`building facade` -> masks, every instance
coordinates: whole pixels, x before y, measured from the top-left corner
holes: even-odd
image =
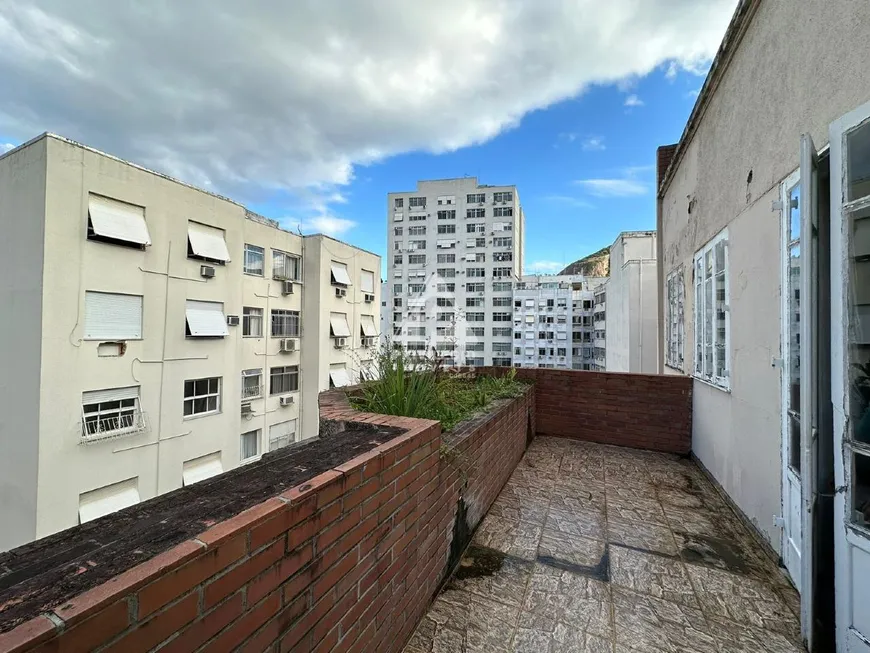
[[[609,372],[656,373],[658,363],[657,351],[658,341],[658,290],[656,260],[656,231],[621,232],[610,249],[610,274],[606,289],[606,312],[602,304],[601,310],[605,315],[603,334],[596,326],[596,339],[606,340],[605,369]]]
[[[573,293],[580,290],[583,284],[583,276],[524,275],[516,285],[513,293],[514,337],[513,366],[518,367],[538,367],[564,369],[572,369],[572,357]]]
[[[511,365],[513,346],[513,289],[523,270],[524,215],[515,186],[483,186],[470,177],[464,178],[418,182],[416,191],[389,193],[387,199],[387,308],[389,317],[386,322],[391,340],[413,353],[437,351],[448,365]]]
[[[605,282],[593,291],[593,332],[592,336],[593,352],[593,364],[592,369],[595,371],[606,371],[606,310],[607,288],[608,283]]]
[[[0,313],[0,363],[18,377],[3,382],[0,403],[7,417],[0,428],[4,452],[0,466],[0,550],[13,547],[252,461],[266,452],[318,434],[317,392],[355,381],[372,357],[379,324],[380,258],[322,235],[300,237],[236,203],[61,138],[45,134],[0,157],[0,223],[3,229],[0,295],[11,310]]]
[[[693,451],[778,554],[801,596],[801,625],[810,650],[870,651],[870,428],[868,307],[870,300],[870,78],[864,73],[870,65],[870,14],[865,0],[795,3],[743,0],[739,5],[678,145],[658,149],[659,317],[661,371],[693,376]]]

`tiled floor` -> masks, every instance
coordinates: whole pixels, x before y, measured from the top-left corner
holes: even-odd
[[[804,651],[799,642],[799,597],[774,563],[765,558],[755,541],[694,464],[672,456],[540,436],[535,440],[479,528],[459,570],[420,623],[404,653],[629,653],[635,651],[654,653],[796,653]]]

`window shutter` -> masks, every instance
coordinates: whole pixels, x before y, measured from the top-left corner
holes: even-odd
[[[108,238],[144,245],[151,245],[150,235],[145,220],[145,208],[113,200],[91,195],[89,199],[89,216],[92,228],[95,234]]]
[[[190,485],[223,473],[221,458],[221,451],[217,452],[186,461],[183,464],[182,478],[184,486]]]
[[[331,272],[334,283],[335,283],[347,286],[353,285],[347,271],[347,267],[345,264],[334,262],[331,263]]]
[[[208,259],[223,262],[228,262],[231,260],[226,243],[224,230],[195,222],[188,222],[188,233],[189,243],[194,255]]]
[[[142,339],[142,314],[143,300],[142,296],[87,291],[85,295],[85,317],[84,340],[115,340]]]
[[[361,291],[365,293],[374,293],[374,273],[366,270],[361,270]]]
[[[350,385],[350,379],[346,368],[331,368],[329,372],[330,378],[336,388]]]
[[[350,328],[349,328],[346,314],[340,313],[330,313],[330,322],[332,334],[333,337],[347,337],[351,336]]]
[[[223,303],[188,300],[186,304],[186,318],[190,336],[211,337],[223,337],[228,335],[226,320],[223,310]]]
[[[117,388],[82,392],[82,401],[83,405],[112,401],[118,401],[128,399],[138,399],[139,395],[139,386],[131,386],[131,387]]]

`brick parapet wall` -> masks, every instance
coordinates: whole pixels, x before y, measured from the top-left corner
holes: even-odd
[[[518,378],[532,381],[535,386],[537,434],[572,438],[600,443],[674,453],[685,455],[690,454],[692,443],[692,378],[683,376],[524,368],[514,368]],[[477,368],[477,374],[503,375],[511,372],[510,368]]]
[[[354,412],[341,391],[321,395],[321,416],[327,419],[360,421],[404,428],[407,432],[373,450],[216,525],[205,532],[1,635],[0,652],[98,651],[126,652],[158,650],[162,653],[204,651],[374,651],[390,653],[401,650],[464,545],[522,456],[534,416],[535,394],[530,390],[521,398],[502,402],[493,413],[468,423],[444,439],[437,422]]]

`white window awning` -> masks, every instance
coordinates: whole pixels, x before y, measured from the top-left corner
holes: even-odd
[[[140,500],[138,489],[138,477],[130,479],[81,494],[79,498],[79,517],[80,523],[85,523],[106,515],[110,514],[127,507],[138,504]]]
[[[407,306],[410,308],[425,308],[426,302],[425,298],[422,299],[418,298],[411,298],[407,300]]]
[[[360,320],[362,332],[364,337],[377,337],[377,332],[373,316],[369,315],[361,315]]]
[[[557,332],[556,337],[556,339],[561,340],[566,340],[568,335],[564,332]]]
[[[415,211],[417,212],[409,212],[409,217],[428,217],[428,215],[425,211],[421,212],[419,211]]]
[[[183,463],[182,477],[184,486],[190,485],[194,483],[202,481],[222,473],[221,452],[216,452],[190,460]]]
[[[188,239],[191,250],[194,255],[202,258],[222,262],[227,262],[231,261],[226,242],[224,230],[194,222],[188,222]]]
[[[186,319],[189,335],[196,337],[224,337],[228,335],[226,319],[223,309],[223,303],[188,300],[186,304]]]
[[[340,313],[331,313],[330,316],[331,336],[336,337],[350,337],[351,335],[350,329],[347,320],[346,314]]]
[[[117,240],[138,244],[143,246],[151,245],[150,235],[145,220],[145,208],[110,199],[91,195],[88,206],[90,225],[96,235]]]
[[[351,280],[348,274],[346,265],[332,261],[331,268],[332,282],[335,283],[347,286],[351,286]]]
[[[532,315],[526,315],[525,318],[526,323],[534,323],[535,321],[535,317]]]
[[[347,369],[343,367],[341,368],[330,368],[329,375],[333,385],[336,387],[342,387],[350,385],[351,381]]]
[[[139,395],[139,386],[129,386],[131,387],[115,388],[91,391],[86,391],[82,393],[82,401],[83,405],[114,401],[119,401],[129,399],[138,399]]]
[[[143,296],[86,291],[85,296],[85,309],[83,339],[88,340],[119,340],[142,339]]]
[[[404,217],[402,213],[394,213],[394,221],[396,222],[402,222]]]
[[[450,248],[454,247],[455,241],[453,240],[438,240],[437,243],[437,247],[440,248]]]
[[[362,270],[361,275],[360,288],[362,292],[367,293],[374,293],[374,273],[366,270]]]

